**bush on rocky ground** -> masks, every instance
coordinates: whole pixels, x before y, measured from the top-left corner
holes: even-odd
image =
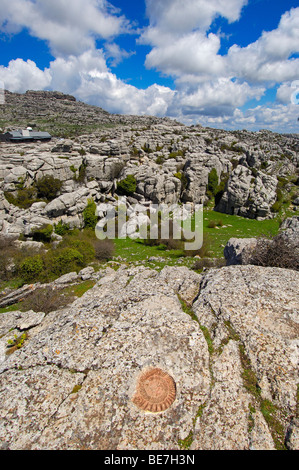
[[[94,243],[93,245],[95,250],[95,257],[97,261],[106,261],[112,258],[114,254],[115,248],[113,241],[108,239],[103,240],[99,240],[97,239]]]
[[[98,221],[98,218],[96,214],[96,207],[97,209],[96,203],[92,200],[94,199],[89,199],[86,207],[83,212],[84,226],[86,228],[96,229],[95,228]]]
[[[15,256],[16,252],[16,250],[12,243],[12,241],[4,238],[0,238],[0,280],[2,281],[6,281],[10,280],[13,276],[13,260]]]
[[[26,283],[37,282],[49,282],[60,276],[73,271],[77,272],[86,267],[94,261],[103,262],[110,260],[113,256],[115,248],[113,240],[100,240],[96,238],[93,229],[86,229],[82,231],[76,229],[67,233],[58,245],[48,245],[46,250],[41,250],[37,255],[33,250],[26,247],[18,248],[13,242],[6,239],[0,239],[0,281],[5,282],[9,281],[15,278],[22,280]],[[39,235],[43,237],[48,233],[47,228],[37,232],[40,241]],[[44,239],[41,241],[50,241]]]
[[[37,289],[26,297],[21,305],[21,310],[24,311],[32,310],[36,312],[43,312],[47,314],[58,309],[67,305],[74,300],[74,296],[69,296],[61,295],[61,292],[58,291],[51,288],[46,288],[44,289]]]
[[[62,186],[62,182],[58,179],[50,175],[47,175],[37,180],[35,184],[37,195],[38,198],[43,199],[49,202],[56,198]]]
[[[27,209],[32,206],[32,204],[37,202],[44,201],[49,202],[56,198],[61,188],[63,183],[58,179],[50,175],[46,175],[35,182],[35,183],[26,188],[22,182],[18,186],[17,191],[12,192],[10,191],[4,193],[6,200],[11,204],[23,209]]]
[[[33,241],[41,242],[45,243],[49,243],[51,240],[53,229],[52,225],[48,224],[50,225],[45,225],[43,226],[39,229],[35,229],[31,234]]]
[[[123,180],[118,182],[117,185],[117,194],[124,196],[130,196],[135,192],[137,187],[137,183],[136,179],[133,175],[129,175]]]

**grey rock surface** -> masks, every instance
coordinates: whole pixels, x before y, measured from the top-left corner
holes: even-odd
[[[93,288],[69,306],[47,315],[28,313],[28,318],[18,312],[12,312],[2,317],[0,347],[0,394],[2,419],[0,425],[1,449],[53,449],[168,450],[190,447],[194,449],[275,449],[277,437],[262,412],[263,399],[271,401],[276,408],[285,440],[289,448],[298,448],[298,428],[296,419],[299,347],[298,325],[299,321],[298,273],[286,270],[248,266],[234,266],[211,270],[203,276],[184,268],[166,267],[160,273],[143,267],[127,268],[120,266],[117,272],[108,268]],[[152,368],[160,368],[172,377],[176,385],[175,402],[162,413],[144,412],[132,402],[141,373]],[[28,326],[27,338],[21,348],[7,356],[7,342],[21,327]],[[250,388],[245,377],[249,372],[256,377],[259,393],[253,382]]]
[[[239,265],[250,264],[250,260],[252,252],[255,248],[257,244],[257,239],[253,238],[240,239],[236,238],[231,238],[227,243],[224,249],[224,255],[226,262],[228,266],[233,265]]]

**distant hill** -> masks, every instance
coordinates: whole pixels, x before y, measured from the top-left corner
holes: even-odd
[[[128,116],[111,114],[99,107],[87,104],[76,100],[76,98],[70,95],[55,91],[28,91],[23,94],[13,93],[5,90],[5,104],[0,107],[0,128],[5,129],[11,128],[12,129],[29,126],[37,129],[41,131],[46,131],[57,137],[71,137],[88,133],[107,127],[114,127],[115,125],[139,123],[144,126],[161,122],[163,122],[163,119],[149,116]],[[167,117],[165,120],[170,121]]]

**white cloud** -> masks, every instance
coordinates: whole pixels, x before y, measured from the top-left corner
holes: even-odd
[[[152,49],[146,58],[145,65],[149,68],[155,68],[164,73],[180,79],[185,75],[189,79],[192,75],[196,76],[197,80],[201,80],[201,75],[207,76],[212,75],[221,76],[225,75],[225,59],[218,53],[221,45],[220,40],[220,34],[206,34],[216,16],[220,15],[226,18],[231,22],[239,19],[243,6],[247,4],[247,0],[187,0],[183,2],[179,0],[146,0],[147,12],[150,23],[139,38],[139,43],[151,45]]]
[[[78,99],[91,104],[97,105],[114,113],[143,115],[144,114],[162,116],[166,114],[175,92],[168,88],[154,84],[146,89],[142,90],[125,83],[110,72],[106,65],[103,52],[90,50],[77,57],[59,58],[49,64],[51,65],[43,71],[39,69],[33,61],[26,62],[21,59],[11,61],[7,67],[0,67],[0,80],[4,82],[4,87],[12,91],[22,93],[30,89],[48,89],[57,90],[74,95]]]
[[[186,0],[183,2],[180,0],[146,0],[147,12],[150,22],[150,27],[158,27],[159,31],[171,33],[173,36],[191,32],[192,30],[199,29],[203,31],[207,31],[216,16],[220,15],[226,18],[231,22],[238,20],[242,9],[248,2],[248,0]]]
[[[120,48],[118,44],[109,42],[105,44],[105,57],[109,60],[110,58],[110,62],[111,66],[115,67],[125,59],[126,59],[137,53],[135,51],[131,52],[129,52],[125,50]]]
[[[220,78],[213,81],[207,81],[201,84],[192,86],[185,84],[181,84],[178,88],[177,92],[168,111],[174,116],[179,116],[183,122],[192,120],[195,121],[200,116],[209,116],[214,117],[232,116],[236,108],[241,107],[250,99],[255,99],[259,100],[266,90],[261,87],[254,88],[249,86],[248,83],[241,83],[225,78]]]
[[[167,112],[168,107],[173,98],[174,93],[171,89],[161,86],[155,84],[144,90],[135,87],[125,83],[116,77],[116,75],[109,72],[102,72],[93,70],[82,75],[81,83],[75,93],[78,98],[86,102],[97,105],[114,113],[138,115],[148,114],[149,115],[164,116]]]
[[[122,16],[116,16],[116,11],[111,9],[108,2],[104,0],[54,0],[1,0],[0,23],[0,29],[7,31],[15,31],[17,28],[21,29],[26,26],[30,32],[30,34],[41,39],[48,41],[52,52],[55,57],[59,56],[78,55],[87,50],[94,47],[95,42],[95,38],[102,38],[107,39],[119,34],[129,28],[128,21]]]
[[[295,82],[286,82],[284,83],[278,88],[276,98],[278,102],[279,103],[284,104],[288,104],[292,102],[292,96],[297,88],[299,91],[299,80],[298,82],[298,86],[296,87],[291,85]]]
[[[299,8],[294,8],[284,14],[277,28],[269,32],[263,32],[260,38],[255,42],[243,48],[235,44],[230,48],[226,56],[219,55],[221,36],[211,33],[207,35],[207,31],[215,15],[219,14],[227,18],[231,21],[238,19],[241,9],[245,2],[238,1],[192,0],[183,3],[178,0],[168,0],[161,2],[154,0],[148,0],[148,10],[151,23],[141,37],[139,42],[151,45],[152,49],[147,56],[145,64],[149,68],[155,68],[163,73],[173,76],[179,81],[204,81],[208,78],[218,77],[237,78],[245,80],[250,83],[259,83],[266,82],[279,83],[296,79],[299,75],[299,59],[289,58],[295,53],[299,51]]]
[[[146,66],[175,78],[176,90],[154,84],[143,90],[126,83],[113,74],[107,65],[114,66],[135,53],[125,51],[115,41],[115,37],[125,31],[130,32],[129,22],[105,0],[47,0],[1,0],[0,30],[13,33],[25,27],[34,36],[47,41],[55,58],[45,70],[40,70],[32,60],[13,59],[7,67],[0,66],[0,79],[10,91],[23,92],[29,89],[52,89],[72,94],[82,101],[100,106],[114,113],[135,114],[168,115],[188,124],[200,121],[205,125],[257,128],[266,127],[275,130],[278,126],[296,132],[298,106],[291,102],[293,81],[299,78],[299,59],[290,57],[299,50],[299,8],[295,8],[284,14],[276,30],[261,33],[260,39],[244,48],[234,44],[225,56],[220,55],[221,34],[208,33],[214,19],[219,15],[231,22],[237,21],[248,0],[146,0],[149,25],[140,35],[139,43],[150,45],[151,49],[146,58]],[[277,102],[271,106],[258,106],[243,113],[240,108],[251,99],[260,100],[268,87],[278,85]],[[97,38],[105,39],[104,49],[96,49]]]
[[[44,71],[40,70],[33,61],[29,60],[25,62],[21,59],[17,59],[9,62],[8,67],[0,66],[0,79],[4,84],[4,88],[14,92],[23,93],[29,89],[34,90],[39,90],[48,88],[51,82],[51,75],[49,69],[45,69]]]
[[[155,68],[169,75],[180,77],[183,75],[214,75],[218,76],[223,73],[225,64],[223,59],[218,53],[220,46],[220,40],[216,35],[211,33],[207,36],[200,32],[195,32],[183,35],[175,41],[170,38],[167,42],[164,37],[159,39],[159,45],[153,49],[147,56],[145,64],[149,68]]]
[[[229,69],[238,76],[252,82],[261,82],[266,81],[279,83],[283,81],[295,80],[299,75],[299,59],[288,59],[292,54],[299,51],[299,8],[290,10],[283,15],[277,29],[269,32],[264,32],[258,40],[244,48],[234,45],[229,49],[227,57],[227,64]]]

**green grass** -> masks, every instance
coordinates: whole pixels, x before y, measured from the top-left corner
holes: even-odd
[[[76,285],[68,287],[62,290],[62,293],[68,296],[72,296],[81,297],[96,284],[96,281],[92,280],[88,280]]]
[[[0,308],[0,314],[3,313],[11,312],[14,311],[21,310],[22,303],[20,302],[15,304],[14,304],[8,307],[2,308]]]
[[[273,219],[258,221],[254,219],[247,219],[242,217],[229,215],[216,212],[206,207],[203,214],[203,228],[204,234],[209,238],[208,256],[212,258],[223,258],[224,247],[230,238],[250,238],[254,237],[276,235],[279,229],[281,218],[277,217]],[[121,262],[126,263],[144,264],[144,265],[157,270],[161,270],[165,265],[174,266],[186,266],[190,268],[194,266],[195,258],[185,256],[183,250],[167,250],[162,245],[158,246],[149,246],[144,244],[143,240],[134,240],[127,238],[114,240],[115,250],[114,257],[121,257]],[[24,280],[15,278],[9,281],[4,281],[0,282],[0,290],[7,288],[18,288],[24,284]],[[80,285],[78,293],[73,291],[73,295],[80,296],[81,291],[85,293],[85,287],[90,288],[89,285]],[[4,309],[0,309],[0,313],[11,311],[18,309],[18,304]],[[295,215],[295,212],[289,212],[284,215],[288,217]],[[151,257],[159,258],[159,260],[149,261]]]
[[[129,238],[124,239],[118,239],[114,240],[115,246],[115,251],[114,255],[116,258],[120,256],[124,262],[133,263],[147,262],[150,257],[164,258],[163,260],[150,262],[147,265],[158,268],[162,268],[166,265],[177,265],[178,261],[178,258],[182,258],[183,260],[182,264],[190,264],[190,259],[183,259],[183,251],[181,250],[166,250],[161,246],[148,246],[143,243],[143,240],[133,240]]]
[[[280,224],[280,219],[278,218],[261,221],[219,213],[212,210],[205,209],[203,216],[203,227],[204,233],[208,236],[210,244],[209,253],[209,257],[222,258],[224,247],[230,238],[250,238],[254,237],[276,235],[278,232]],[[166,262],[160,262],[161,266],[166,264],[171,265],[176,265],[178,258],[183,257],[183,250],[164,250],[160,247],[154,246],[147,246],[140,240],[134,240],[128,239],[119,239],[115,240],[115,246],[116,248],[115,255],[127,260],[127,262],[137,262],[144,261],[153,256],[158,257],[163,257]],[[190,265],[190,259],[186,258],[182,264]],[[217,228],[208,227],[213,222],[217,223]]]
[[[286,450],[284,439],[285,439],[285,432],[284,427],[282,423],[279,418],[279,410],[270,400],[264,399],[266,400],[262,400],[261,407],[261,411],[270,429],[275,446],[276,450]]]
[[[278,233],[280,222],[279,218],[260,221],[253,219],[249,219],[241,217],[224,214],[209,210],[204,210],[203,219],[203,229],[210,239],[210,256],[216,258],[223,257],[223,253],[224,247],[230,238],[249,238],[263,236],[275,235]],[[214,220],[217,224],[221,221],[223,225],[216,228],[209,227]]]

